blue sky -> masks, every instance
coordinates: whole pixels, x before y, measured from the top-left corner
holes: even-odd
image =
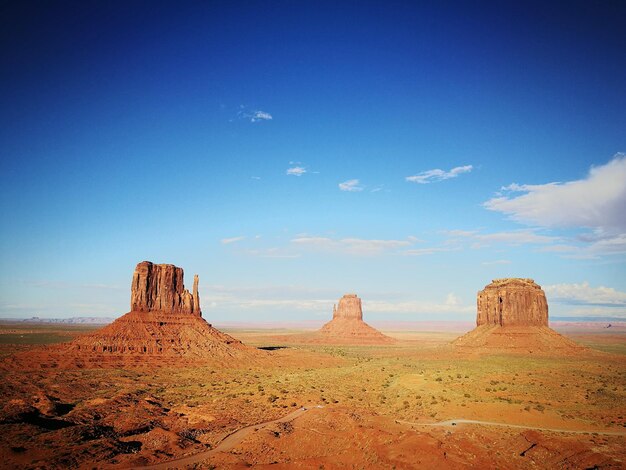
[[[203,315],[211,321],[297,321],[330,317],[333,302],[347,291],[363,297],[366,320],[473,320],[476,292],[494,278],[506,276],[532,277],[546,288],[552,316],[626,316],[626,70],[623,30],[626,13],[623,3],[545,2],[395,2],[136,2],[19,2],[1,7],[0,136],[0,317],[118,316],[128,310],[130,281],[135,264],[143,260],[181,265],[188,275],[199,273]]]

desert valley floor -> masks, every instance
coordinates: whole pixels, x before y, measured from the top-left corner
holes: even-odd
[[[356,346],[312,344],[306,341],[309,331],[245,329],[224,329],[228,334],[260,350],[256,359],[182,364],[160,364],[152,359],[132,367],[55,367],[54,363],[11,364],[11,356],[46,350],[42,344],[64,341],[92,332],[92,327],[3,323],[1,327],[0,420],[1,467],[11,468],[177,468],[433,468],[626,468],[626,328],[561,329],[569,338],[590,348],[583,354],[556,357],[513,354],[470,354],[449,344],[463,332],[383,331],[398,341],[388,345]]]

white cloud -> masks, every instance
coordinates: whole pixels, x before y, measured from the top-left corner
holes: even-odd
[[[471,172],[473,168],[472,164],[463,166],[455,167],[448,171],[437,169],[428,170],[415,175],[406,177],[405,180],[411,182],[423,184],[445,180],[457,177],[461,174]]]
[[[557,244],[555,245],[551,245],[542,247],[538,250],[542,252],[567,253],[574,252],[579,250],[580,248],[576,246],[569,245],[563,244]]]
[[[237,114],[237,118],[240,119],[249,121],[253,123],[264,121],[272,120],[273,116],[269,113],[261,110],[250,110],[246,105],[240,105]],[[230,121],[232,122],[232,118]]]
[[[261,177],[257,176],[251,176],[251,179],[257,180],[261,180]]]
[[[203,298],[203,305],[209,305],[209,308],[228,309],[270,309],[299,310],[316,312],[330,319],[332,315],[332,308],[342,293],[335,290],[325,289],[313,289],[295,286],[230,287],[213,285],[205,288],[205,294]],[[438,301],[410,300],[404,301],[374,300],[368,300],[366,295],[363,299],[363,306],[364,314],[373,313],[429,313],[458,313],[475,312],[475,305],[464,305],[454,293],[448,293],[445,299]],[[376,297],[382,296],[387,299],[393,295],[379,293]]]
[[[286,172],[287,175],[300,176],[308,172],[307,171],[305,167],[297,166],[296,166],[287,169]]]
[[[524,229],[522,230],[508,231],[488,233],[484,234],[477,231],[453,230],[443,232],[454,239],[468,239],[474,242],[472,248],[480,248],[497,243],[501,243],[509,245],[542,244],[549,244],[559,240],[561,238],[552,236],[538,234],[534,229]]]
[[[483,204],[487,209],[507,214],[515,221],[544,227],[589,228],[608,233],[626,233],[626,154],[617,154],[607,164],[591,168],[588,175],[583,179],[562,183],[552,183],[537,185],[519,185],[515,183],[501,189],[508,192],[525,193],[520,195],[506,195],[493,198]]]
[[[559,284],[544,286],[544,290],[549,300],[560,303],[578,305],[583,304],[610,307],[626,307],[626,292],[618,291],[612,288],[602,286],[596,287],[591,287],[587,281],[580,284]]]
[[[298,253],[294,253],[279,247],[270,247],[272,248],[258,249],[249,249],[244,251],[244,253],[250,255],[262,258],[299,258],[301,255]]]
[[[324,251],[337,252],[355,255],[374,255],[396,250],[403,247],[409,246],[415,243],[414,239],[400,240],[390,240],[368,239],[351,238],[335,239],[327,237],[319,237],[302,235],[291,240],[292,244],[301,247]]]
[[[239,236],[235,237],[229,238],[224,238],[219,241],[223,244],[230,244],[235,243],[239,241],[243,240],[247,237],[243,236]]]
[[[436,253],[443,252],[456,251],[460,249],[459,247],[429,247],[427,248],[411,249],[403,251],[403,255],[413,256],[417,256],[430,255]]]
[[[250,117],[251,122],[256,122],[266,120],[271,120],[273,119],[272,115],[268,113],[263,111],[257,110],[258,111],[253,111]]]
[[[572,308],[565,313],[557,316],[580,317],[614,317],[618,318],[622,321],[626,321],[626,309],[622,308],[599,306],[586,306],[582,307]]]
[[[363,190],[363,186],[359,186],[359,180],[357,179],[353,179],[346,181],[338,185],[340,190],[342,191],[353,192],[358,192]]]
[[[395,302],[381,301],[373,301],[363,300],[363,308],[364,312],[381,313],[399,313],[416,314],[425,313],[429,314],[446,313],[466,313],[475,312],[476,308],[475,305],[463,305],[459,300],[454,293],[449,293],[443,302],[435,302],[416,300]]]

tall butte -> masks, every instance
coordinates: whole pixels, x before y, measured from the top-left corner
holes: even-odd
[[[383,334],[363,321],[363,317],[361,299],[355,294],[346,294],[339,300],[338,305],[333,306],[333,319],[323,326],[313,340],[314,342],[331,343],[372,344],[383,344],[395,342],[394,339]]]
[[[523,278],[506,278],[494,280],[477,294],[477,307],[476,328],[454,341],[454,345],[461,350],[474,353],[493,352],[511,352],[547,355],[565,355],[586,349],[550,329],[548,325],[548,306],[545,294],[541,287],[531,279]]]
[[[142,364],[148,362],[163,364],[175,362],[180,359],[196,359],[231,360],[258,355],[258,351],[223,333],[213,327],[202,318],[198,289],[199,279],[195,274],[192,294],[184,288],[184,270],[171,264],[154,264],[144,260],[136,266],[131,285],[131,311],[100,330],[78,338],[67,345],[84,362],[102,365],[119,362]]]

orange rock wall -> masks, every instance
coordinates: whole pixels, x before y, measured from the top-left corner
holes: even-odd
[[[531,279],[510,278],[494,280],[478,293],[477,304],[477,326],[486,325],[515,326],[548,326],[548,306],[544,291]]]
[[[354,294],[345,294],[339,301],[338,307],[336,306],[333,307],[333,318],[338,318],[355,319],[362,320],[363,316],[362,311],[361,299]]]
[[[133,276],[131,288],[131,311],[137,311],[141,312],[154,311],[165,312],[175,314],[193,314],[201,316],[198,292],[198,277],[194,277],[193,294],[184,288],[184,274],[183,269],[170,264],[154,264],[146,260],[137,265]]]

